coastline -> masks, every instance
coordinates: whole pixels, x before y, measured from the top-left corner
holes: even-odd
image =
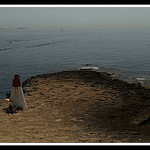
[[[150,138],[149,133],[150,129],[149,125],[139,126],[139,123],[149,117],[150,113],[149,106],[150,108],[150,89],[147,89],[139,84],[131,84],[121,80],[112,78],[111,74],[104,72],[98,72],[86,69],[79,70],[65,71],[54,73],[37,75],[28,79],[23,82],[23,89],[27,105],[27,109],[20,111],[16,114],[6,114],[3,109],[0,110],[1,117],[0,121],[5,123],[0,127],[1,131],[0,136],[0,142],[7,143],[19,142],[32,143],[131,143],[150,142]],[[1,108],[5,108],[9,104],[7,103],[1,102]]]

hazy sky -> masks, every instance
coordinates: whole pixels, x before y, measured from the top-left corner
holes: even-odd
[[[124,7],[126,8],[110,7],[92,7],[62,7],[39,7],[23,7],[17,8],[19,7],[0,7],[0,27],[13,28],[20,27],[39,28],[60,27],[116,27],[130,27],[134,28],[139,27],[150,27],[150,7],[142,8],[135,8]]]

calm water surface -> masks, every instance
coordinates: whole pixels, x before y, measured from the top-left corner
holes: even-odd
[[[96,67],[97,70],[103,71],[114,72],[118,77],[128,81],[129,82],[135,81],[135,79],[140,80],[146,85],[150,85],[150,30],[125,30],[97,29],[75,30],[71,29],[45,30],[21,29],[0,29],[0,98],[5,97],[6,92],[11,91],[11,85],[14,73],[17,73],[21,75],[22,82],[26,79],[32,76],[39,74],[60,71],[65,70],[76,69],[84,67],[88,64],[88,67]]]

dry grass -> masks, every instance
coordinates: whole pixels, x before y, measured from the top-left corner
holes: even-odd
[[[150,142],[150,126],[138,126],[139,122],[147,118],[150,113],[149,91],[139,86],[132,84],[132,85],[119,80],[112,80],[110,75],[106,73],[98,73],[91,71],[81,70],[79,71],[69,71],[57,73],[41,75],[26,80],[23,84],[25,95],[25,97],[28,108],[15,114],[6,114],[4,110],[2,110],[10,105],[6,102],[0,102],[0,124],[1,122],[0,131],[0,142],[5,143],[83,143],[128,142]]]

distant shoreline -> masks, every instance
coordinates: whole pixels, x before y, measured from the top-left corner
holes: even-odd
[[[145,88],[149,88],[150,86],[150,85],[146,86],[144,86],[144,84],[142,82],[147,79],[141,77],[141,79],[139,76],[139,78],[127,76],[128,77],[124,78],[126,77],[122,78],[121,75],[118,75],[118,72],[120,72],[113,69],[112,70],[108,69],[102,67],[102,68],[97,67],[93,67],[89,66],[90,67],[80,67],[75,69],[63,70],[45,73],[38,74],[30,77],[24,80],[23,82],[27,82],[25,81],[31,78],[35,78],[41,76],[41,77],[44,76],[48,76],[52,74],[58,74],[64,72],[69,72],[67,73],[74,71],[87,71],[92,72],[90,71],[104,74],[107,74],[110,78],[110,80],[115,80],[123,82],[126,82],[127,84],[140,85]]]

